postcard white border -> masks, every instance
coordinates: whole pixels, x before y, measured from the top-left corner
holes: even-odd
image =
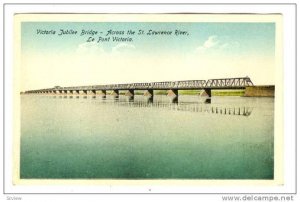
[[[288,30],[288,37],[284,33],[284,63],[285,67],[294,67],[295,53],[290,49],[295,41],[294,27],[295,21],[295,15],[293,5],[285,5],[251,6],[229,6],[215,7],[211,5],[205,6],[206,5],[197,6],[193,5],[189,6],[170,6],[166,7],[162,6],[152,6],[148,7],[139,5],[134,8],[131,6],[101,6],[101,8],[94,5],[85,7],[81,6],[73,6],[69,8],[57,5],[53,7],[37,5],[28,7],[24,5],[20,7],[18,5],[12,6],[7,5],[5,15],[6,19],[5,28],[6,39],[5,48],[6,57],[5,63],[5,67],[12,66],[12,42],[11,37],[13,33],[10,28],[12,28],[12,13],[37,12],[80,12],[87,13],[87,8],[89,12],[102,12],[106,11],[115,12],[153,12],[158,13],[173,12],[198,12],[205,13],[212,12],[231,13],[235,12],[258,13],[282,13],[284,16],[284,29],[286,34]],[[5,147],[6,160],[8,161],[5,166],[6,175],[5,184],[7,192],[28,193],[32,192],[33,189],[35,193],[41,192],[50,193],[52,192],[57,193],[64,192],[97,193],[105,192],[118,193],[126,192],[143,193],[179,193],[217,193],[233,193],[278,193],[293,192],[294,187],[293,168],[293,159],[295,148],[294,144],[295,138],[292,136],[286,136],[284,143],[285,151],[290,150],[287,152],[290,156],[286,156],[284,165],[289,165],[290,171],[284,174],[285,181],[284,185],[275,187],[255,186],[257,187],[241,186],[216,186],[212,184],[208,186],[201,186],[200,191],[198,187],[191,187],[171,186],[167,187],[159,185],[150,185],[127,186],[89,186],[88,188],[83,186],[58,186],[51,186],[51,192],[49,186],[43,187],[30,185],[30,187],[14,186],[11,183],[12,169],[12,162],[10,161],[12,148],[8,146]],[[293,105],[295,96],[294,94],[295,90],[294,69],[290,69],[284,68],[285,84],[284,94],[290,98],[289,106],[285,106],[285,115],[284,121],[288,117],[293,115],[293,109],[291,109]],[[7,109],[12,109],[11,102],[13,80],[6,79],[5,87],[6,91],[5,98]],[[295,122],[290,120],[285,125],[284,130],[286,134],[295,134]],[[7,113],[5,118],[7,126],[6,135],[13,131],[11,124],[13,119],[11,115]],[[13,74],[11,69],[5,69],[5,78],[12,78]],[[12,142],[11,136],[5,135],[7,145]]]

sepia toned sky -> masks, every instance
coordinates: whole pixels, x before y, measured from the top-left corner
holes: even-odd
[[[173,22],[112,22],[108,23],[100,22],[23,22],[21,26],[21,90],[27,90],[45,88],[50,88],[57,85],[64,86],[123,83],[204,79],[240,77],[249,76],[256,85],[275,84],[275,23],[220,23],[186,22],[177,23]],[[145,35],[132,35],[133,42],[115,42],[111,41],[107,42],[86,42],[89,35],[79,36],[82,30],[96,30],[104,33],[100,36],[105,36],[108,30],[120,31],[135,30],[145,30]],[[46,30],[55,30],[58,34],[60,29],[68,29],[77,30],[79,34],[75,35],[65,35],[37,34],[37,29]],[[173,35],[147,35],[148,30],[165,31],[172,31],[179,30],[186,31],[188,35],[177,36]],[[125,34],[117,37],[131,37]]]

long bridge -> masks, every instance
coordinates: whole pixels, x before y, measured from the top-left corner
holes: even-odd
[[[248,77],[240,77],[238,78],[226,78],[220,79],[198,80],[170,81],[161,82],[139,83],[119,84],[97,85],[81,86],[65,87],[55,86],[54,88],[50,88],[34,90],[25,91],[25,94],[57,94],[88,95],[100,95],[105,99],[107,91],[112,91],[112,95],[119,98],[119,91],[124,90],[128,91],[124,94],[134,99],[134,90],[145,90],[144,95],[153,98],[154,94],[154,90],[168,90],[168,95],[173,97],[173,99],[178,100],[178,90],[204,90],[209,98],[212,96],[211,91],[215,89],[244,89],[250,86],[254,86],[250,78]]]

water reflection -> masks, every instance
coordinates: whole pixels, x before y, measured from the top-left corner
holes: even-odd
[[[154,101],[153,96],[147,96],[142,99],[134,99],[134,96],[120,97],[112,96],[111,99],[107,99],[103,98],[98,100],[96,96],[92,96],[92,100],[98,103],[105,104],[111,104],[117,106],[131,107],[142,108],[161,108],[178,111],[184,111],[206,113],[218,115],[224,115],[243,116],[247,117],[250,116],[253,110],[253,107],[246,106],[242,106],[237,104],[228,106],[224,105],[217,104],[211,104],[211,99],[212,98],[207,98],[204,102],[198,103],[200,102],[181,102],[183,101],[178,102],[178,97],[171,97],[168,99],[172,102],[166,102],[166,100],[161,101],[157,100]],[[84,100],[88,98],[88,96],[83,96]],[[62,96],[64,98],[68,98],[68,96]],[[69,98],[73,98],[73,96],[69,96]],[[77,95],[76,98],[80,98]],[[59,98],[62,98],[60,95]],[[210,103],[208,106],[207,103]]]
[[[21,102],[20,177],[29,179],[151,179],[274,179],[274,98],[262,98],[229,96],[216,96],[211,98],[211,104],[204,104],[205,98],[200,96],[186,95],[179,96],[179,103],[170,103],[169,97],[165,95],[155,95],[152,100],[142,95],[135,95],[134,101],[128,101],[126,97],[122,95],[114,100],[109,94],[105,100],[98,96],[93,100],[91,95],[85,100],[81,94],[79,99],[75,99],[75,94],[72,99],[66,99],[50,96],[21,95]]]
[[[178,103],[178,96],[172,96],[174,97],[169,97],[169,98],[172,104],[173,103]]]
[[[211,104],[211,98],[207,98],[204,103],[209,104]]]
[[[205,105],[197,103],[174,103],[154,102],[150,103],[148,102],[140,101],[128,102],[120,101],[118,102],[114,102],[115,105],[120,106],[130,107],[143,108],[163,108],[178,111],[185,111],[194,112],[207,113],[219,115],[225,115],[244,116],[250,116],[253,110],[253,107],[241,106],[219,106]]]
[[[153,103],[153,96],[146,96],[145,98],[147,99],[145,99],[147,103]]]

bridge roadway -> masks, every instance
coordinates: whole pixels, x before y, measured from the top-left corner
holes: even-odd
[[[168,90],[168,95],[174,97],[174,99],[178,99],[178,90],[204,90],[209,97],[211,97],[211,89],[244,89],[248,86],[254,86],[250,78],[248,77],[242,77],[238,78],[211,79],[210,79],[208,80],[196,80],[174,81],[159,82],[141,83],[118,84],[100,85],[81,86],[65,87],[55,86],[54,88],[50,88],[34,90],[25,91],[25,94],[63,94],[86,95],[88,94],[95,95],[99,93],[102,97],[106,97],[106,91],[112,91],[112,95],[118,98],[120,90],[125,90],[127,91],[125,95],[130,96],[132,99],[134,96],[134,90],[145,90],[144,96],[148,96],[153,98],[154,95],[153,90]]]

